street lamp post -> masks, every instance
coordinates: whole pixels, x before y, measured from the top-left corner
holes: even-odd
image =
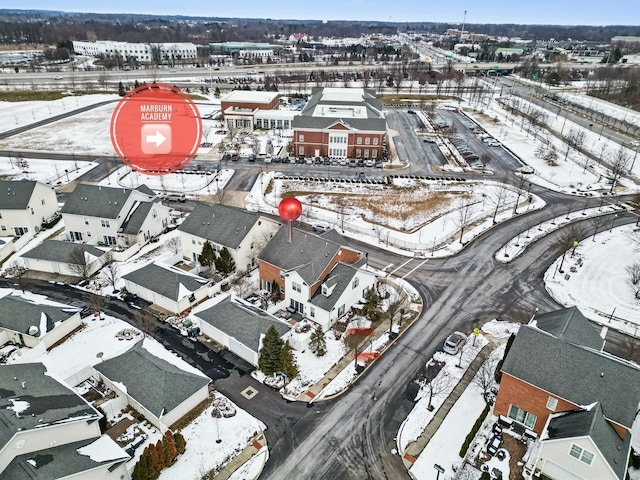
[[[434,467],[437,472],[437,475],[436,480],[439,480],[439,474],[442,473],[444,474],[445,472],[444,468],[437,464],[434,464]]]

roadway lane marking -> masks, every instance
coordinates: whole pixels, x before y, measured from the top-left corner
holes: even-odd
[[[427,259],[426,259],[423,261],[407,273],[402,277],[401,278],[403,279],[407,277],[408,275],[412,273],[417,269],[423,265],[429,260]]]
[[[405,266],[405,265],[415,259],[411,258],[409,259],[400,265],[395,269],[393,271],[389,272],[389,275],[391,275],[393,274],[400,269]]]
[[[383,268],[382,267],[382,271],[387,272],[387,269],[391,268],[394,264],[395,263],[391,263],[389,264]]]

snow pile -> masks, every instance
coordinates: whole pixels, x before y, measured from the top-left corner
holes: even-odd
[[[229,480],[254,480],[258,478],[265,464],[269,457],[268,448],[264,446],[249,460],[246,462],[229,477]]]
[[[119,459],[126,457],[124,452],[111,438],[106,435],[103,435],[90,444],[87,445],[76,450],[78,454],[88,456],[93,461],[99,463]]]
[[[23,412],[27,410],[30,406],[30,403],[26,401],[17,399],[10,399],[12,398],[8,399],[11,404],[11,406],[6,407],[6,409],[11,410],[18,416]]]

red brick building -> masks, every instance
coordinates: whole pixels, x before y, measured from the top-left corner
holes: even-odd
[[[255,91],[235,90],[224,96],[221,100],[221,111],[224,122],[231,128],[243,128],[252,129],[254,124],[254,117],[256,113],[261,110],[277,110],[279,107],[279,96],[277,92],[261,92]]]
[[[508,417],[538,434],[542,433],[549,418],[553,413],[571,411],[597,402],[601,405],[604,416],[621,438],[629,435],[640,403],[640,391],[634,387],[640,384],[640,369],[635,365],[603,352],[604,341],[595,328],[576,307],[572,307],[540,315],[527,325],[521,327],[506,355],[502,370],[502,379],[494,407],[494,414]]]
[[[314,88],[310,99],[303,111],[293,119],[294,136],[293,141],[295,155],[300,156],[342,158],[381,159],[383,155],[386,130],[386,123],[382,111],[382,103],[376,98],[374,90],[354,88]]]

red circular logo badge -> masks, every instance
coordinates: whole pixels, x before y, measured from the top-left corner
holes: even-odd
[[[191,161],[196,154],[202,140],[202,122],[196,105],[186,94],[176,87],[164,84],[152,84],[141,86],[127,93],[116,106],[111,119],[110,130],[111,141],[118,155],[126,165],[139,172],[150,175],[164,175],[181,169]]]

